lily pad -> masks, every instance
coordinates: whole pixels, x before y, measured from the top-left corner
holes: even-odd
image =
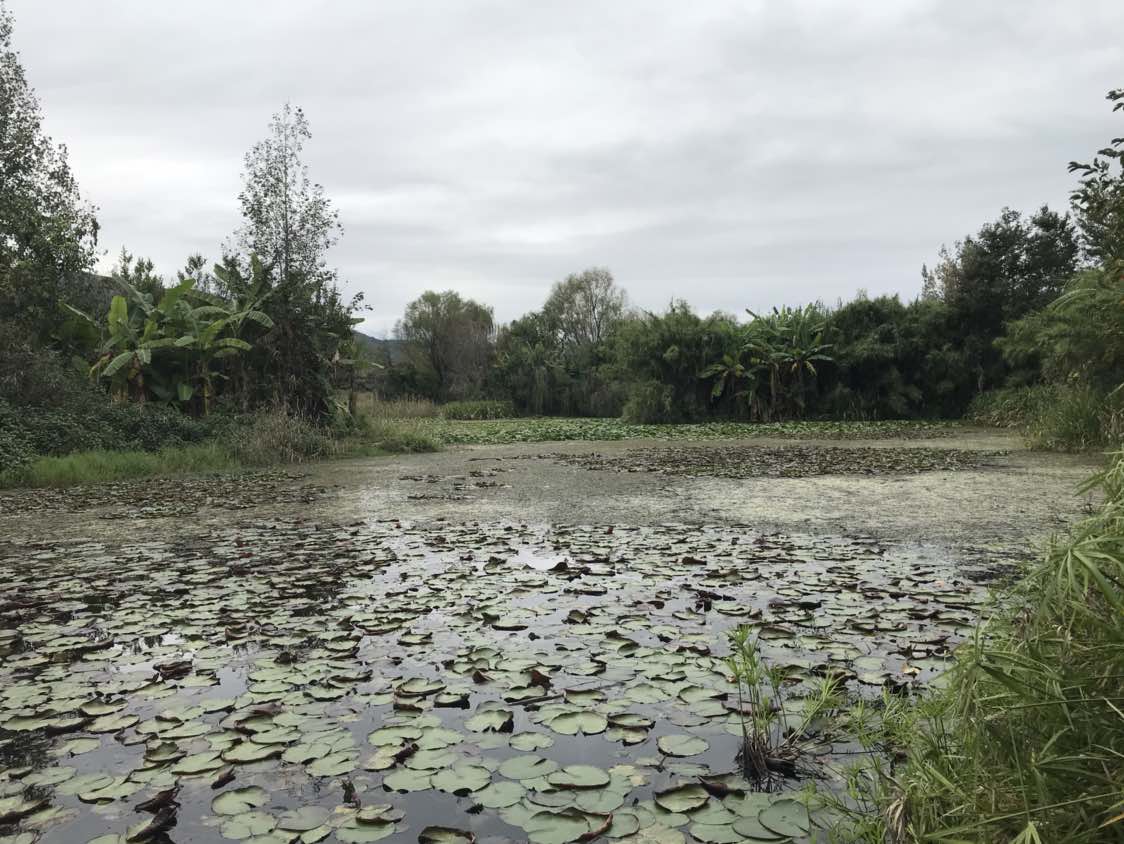
[[[598,767],[584,765],[570,765],[548,775],[547,780],[551,785],[557,788],[598,788],[608,785],[610,781],[610,775]]]
[[[682,734],[661,736],[658,741],[659,750],[667,756],[687,757],[704,753],[709,747],[708,742],[700,737]]]
[[[776,834],[789,837],[794,837],[807,834],[810,829],[810,818],[806,807],[797,801],[789,799],[775,801],[771,806],[759,812],[758,819],[762,825]]]
[[[476,840],[475,835],[467,831],[447,827],[435,826],[428,826],[419,833],[418,844],[473,844]]]
[[[709,800],[709,794],[701,785],[693,784],[687,784],[667,789],[656,793],[654,800],[657,805],[669,812],[676,813],[688,812],[700,808]]]
[[[227,791],[212,799],[211,808],[214,813],[220,815],[240,815],[262,806],[269,802],[269,794],[263,788],[256,786],[248,786]]]
[[[593,735],[603,733],[608,727],[608,719],[599,713],[586,710],[564,712],[552,718],[548,723],[551,729],[563,735]]]

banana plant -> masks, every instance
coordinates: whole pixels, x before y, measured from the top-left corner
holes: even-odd
[[[250,350],[252,345],[239,335],[247,322],[254,322],[268,329],[273,325],[270,317],[252,305],[243,305],[195,291],[195,279],[188,278],[165,292],[158,302],[126,282],[118,280],[125,294],[113,297],[106,319],[105,336],[90,371],[92,378],[109,380],[111,393],[119,400],[145,401],[149,393],[162,400],[188,405],[198,396],[203,415],[208,414],[214,397],[216,379],[224,377],[216,362]],[[77,309],[67,306],[67,311],[93,325],[95,321]]]
[[[194,319],[213,319],[220,324],[216,334],[197,329],[189,333],[200,341],[194,348],[205,365],[197,369],[205,415],[208,411],[213,391],[214,378],[222,375],[209,367],[216,360],[252,350],[252,346],[243,337],[247,323],[253,323],[268,331],[274,327],[273,319],[261,308],[277,289],[271,286],[268,271],[257,256],[253,255],[250,260],[248,277],[235,268],[216,264],[213,268],[214,275],[222,284],[226,297],[195,290],[191,295],[200,305],[191,312]],[[245,368],[240,361],[235,370],[235,389],[241,394],[244,410],[247,403],[248,386]],[[218,337],[221,331],[228,331],[229,337]],[[187,347],[192,348],[193,344],[185,342]]]
[[[107,317],[107,337],[98,350],[97,357],[90,369],[91,377],[109,380],[111,394],[118,400],[134,399],[139,402],[146,401],[147,391],[157,386],[155,377],[146,381],[146,372],[153,374],[153,351],[174,347],[175,339],[165,333],[164,326],[169,314],[193,283],[185,282],[166,292],[157,306],[149,296],[141,293],[129,284],[121,283],[127,295],[117,295],[112,298]]]
[[[833,360],[825,353],[831,346],[822,342],[826,323],[819,308],[810,304],[802,308],[774,308],[771,314],[761,315],[747,310],[752,319],[747,328],[748,339],[743,351],[751,355],[768,371],[769,392],[768,415],[773,418],[786,412],[796,416],[802,415],[804,407],[805,377],[817,377],[816,363]]]

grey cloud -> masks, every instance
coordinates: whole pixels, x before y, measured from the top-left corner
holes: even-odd
[[[83,189],[102,208],[103,244],[112,255],[124,243],[171,274],[190,251],[214,255],[236,224],[241,157],[286,98],[302,105],[313,123],[308,162],[341,211],[346,232],[333,257],[349,290],[366,292],[371,330],[388,331],[407,302],[427,287],[453,288],[493,304],[504,321],[540,304],[553,280],[590,264],[608,265],[640,307],[658,308],[677,295],[701,308],[733,311],[851,295],[857,288],[915,296],[921,263],[1007,206],[1064,205],[1071,182],[1064,163],[1087,155],[1120,131],[1102,96],[1124,82],[1123,5],[1109,0],[965,2],[700,2],[629,0],[556,3],[482,2],[195,2],[7,0],[17,19],[16,39],[56,137],[68,143]]]

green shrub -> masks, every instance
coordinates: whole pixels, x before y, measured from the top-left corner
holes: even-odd
[[[440,408],[440,414],[443,419],[465,421],[503,419],[513,418],[517,415],[512,401],[488,400],[474,400],[472,401],[455,401],[444,404]]]
[[[965,417],[974,422],[995,427],[1018,429],[1025,429],[1039,413],[1043,405],[1057,400],[1057,389],[1051,385],[1041,385],[1030,387],[1016,387],[993,390],[979,394],[972,400]]]
[[[35,452],[24,428],[19,422],[19,414],[5,401],[0,398],[0,474],[18,469],[31,461],[35,457]]]
[[[1114,415],[1112,399],[1088,387],[1070,387],[1059,390],[1056,400],[1043,403],[1027,425],[1028,438],[1032,447],[1060,451],[1080,451],[1111,445],[1114,440],[1119,443],[1119,427],[1113,424],[1113,416],[1119,417],[1119,411]]]

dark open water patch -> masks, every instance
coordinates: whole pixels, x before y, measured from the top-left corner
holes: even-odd
[[[786,709],[795,719],[818,678],[835,675],[851,698],[879,696],[887,686],[906,694],[940,673],[953,646],[972,629],[985,598],[986,555],[967,571],[950,560],[946,549],[871,540],[761,535],[748,528],[665,525],[643,528],[378,522],[349,525],[255,522],[172,543],[138,535],[119,543],[0,545],[0,839],[6,842],[241,841],[265,842],[476,841],[564,842],[598,837],[632,842],[727,842],[802,839],[808,813],[791,799],[803,782],[780,782],[778,794],[747,792],[736,763],[741,731],[734,685],[725,662],[727,630],[752,625],[766,659],[785,670]],[[854,751],[853,737],[826,723],[816,735],[818,769],[831,773]]]

